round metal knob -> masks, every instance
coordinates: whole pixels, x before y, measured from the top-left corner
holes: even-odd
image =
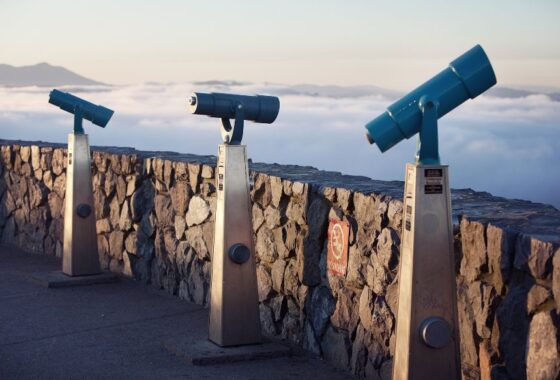
[[[91,206],[90,206],[87,204],[79,204],[76,209],[76,212],[79,217],[84,218],[88,217],[91,214],[92,210]]]
[[[245,245],[240,243],[236,243],[229,248],[228,253],[229,258],[234,262],[238,264],[242,264],[248,261],[251,255],[251,252],[249,248]]]
[[[420,326],[420,331],[423,342],[429,347],[436,349],[443,348],[450,342],[451,338],[451,331],[449,325],[443,318],[439,317],[429,317],[422,322]]]

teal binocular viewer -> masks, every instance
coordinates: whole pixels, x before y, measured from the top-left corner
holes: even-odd
[[[191,113],[206,115],[212,117],[234,119],[238,109],[241,105],[244,115],[244,120],[253,121],[259,123],[265,123],[269,124],[274,122],[279,112],[280,104],[278,97],[260,95],[252,96],[231,94],[219,93],[193,93],[189,100],[190,109]]]
[[[407,163],[405,171],[401,249],[399,275],[399,289],[392,380],[408,380],[412,378],[442,380],[461,379],[460,342],[456,295],[455,260],[453,248],[453,233],[448,165],[441,165],[438,144],[438,119],[468,100],[476,97],[497,83],[496,77],[487,56],[481,46],[477,45],[450,63],[447,68],[388,107],[386,111],[365,126],[369,143],[376,144],[383,153],[401,141],[418,133],[418,146],[415,163]]]
[[[269,124],[275,121],[280,109],[280,103],[278,97],[259,95],[253,96],[219,93],[193,93],[189,99],[189,111],[194,114],[206,115],[210,117],[220,118],[222,121],[222,128],[221,132],[224,143],[232,145],[240,145],[243,132],[243,125],[244,119],[258,123],[265,123]],[[235,119],[235,124],[231,126],[230,119]]]
[[[279,112],[280,104],[278,97],[257,95],[252,96],[218,93],[193,93],[188,101],[188,107],[191,113],[213,117],[221,119],[221,134],[223,143],[219,144],[216,171],[216,188],[217,196],[214,229],[214,240],[212,258],[209,324],[209,340],[223,347],[262,343],[258,295],[255,248],[253,238],[253,234],[248,160],[246,146],[241,144],[245,120],[268,124],[275,121]]]
[[[488,57],[480,45],[477,45],[450,63],[448,67],[435,76],[388,107],[387,111],[366,125],[367,132],[366,137],[371,144],[375,143],[383,153],[402,140],[407,139],[421,131],[423,123],[428,123],[425,113],[430,113],[434,119],[431,124],[437,124],[437,120],[467,100],[475,98],[496,84],[496,77]],[[432,150],[433,147],[425,146],[434,142],[420,137],[424,149]],[[435,146],[437,156],[437,129],[435,129],[436,136]],[[428,159],[435,160],[436,156]],[[427,133],[431,133],[428,129]]]
[[[66,111],[75,115],[74,133],[84,133],[81,121],[82,118],[90,121],[97,126],[104,128],[112,117],[114,111],[102,106],[94,104],[68,93],[67,93],[54,89],[49,93],[49,103],[50,103]]]

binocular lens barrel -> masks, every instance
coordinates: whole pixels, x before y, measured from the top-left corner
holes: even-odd
[[[94,104],[70,94],[55,89],[50,92],[49,98],[49,102],[70,113],[74,114],[76,107],[80,107],[81,117],[92,122],[92,123],[101,127],[105,127],[114,113],[114,111],[102,106]]]
[[[422,120],[422,112],[419,106],[423,97],[427,97],[431,100],[438,103],[438,118],[440,118],[467,100],[472,99],[484,92],[496,84],[496,77],[491,64],[486,54],[480,45],[477,45],[450,63],[448,68],[438,74],[388,107],[386,112],[377,117],[366,125],[368,139],[371,143],[375,142],[383,153],[405,138],[409,138],[420,131]]]
[[[194,114],[206,115],[211,117],[231,119],[235,118],[237,112],[241,109],[243,113],[244,119],[260,123],[265,123],[269,124],[275,121],[280,109],[280,103],[278,97],[259,95],[253,96],[239,95],[220,93],[193,93],[189,99],[189,111]]]

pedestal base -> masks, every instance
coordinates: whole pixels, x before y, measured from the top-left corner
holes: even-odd
[[[399,270],[399,290],[394,362],[392,380],[428,379],[437,380],[461,379],[459,332],[457,320],[456,286],[451,215],[451,202],[447,166],[434,165],[408,164],[406,171],[401,259]]]
[[[249,193],[248,167],[245,145],[219,145],[217,176],[217,200],[211,278],[210,310],[209,317],[209,339],[220,346],[237,346],[245,344],[261,343],[261,331],[256,272],[256,263],[253,236],[251,203]]]
[[[46,288],[54,288],[69,287],[91,285],[100,284],[113,283],[118,281],[118,277],[115,273],[105,272],[99,274],[84,276],[69,276],[60,271],[56,271],[54,272],[28,274],[28,278]]]
[[[259,344],[228,347],[221,347],[206,339],[200,340],[185,338],[175,338],[164,343],[164,347],[170,352],[190,364],[202,366],[245,361],[269,359],[290,356],[291,352],[290,347],[278,343],[266,342]]]
[[[62,266],[62,271],[66,274],[72,276],[89,276],[101,273],[99,261],[97,241],[95,207],[93,201],[93,197],[90,156],[91,156],[87,134],[73,134],[68,135],[68,163],[66,175],[66,185],[64,223],[64,235]]]

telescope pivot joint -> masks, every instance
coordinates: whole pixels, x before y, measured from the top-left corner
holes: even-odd
[[[417,142],[417,147],[416,162],[421,164],[430,165],[440,165],[438,138],[438,112],[439,102],[431,97],[425,95],[419,99],[418,106],[421,112],[422,119]]]
[[[222,127],[221,130],[221,135],[223,140],[226,145],[240,145],[243,136],[244,120],[245,117],[244,112],[243,104],[239,102],[234,105],[234,114],[235,114],[233,127],[229,118],[221,118]]]
[[[85,133],[84,129],[83,128],[83,123],[82,110],[80,106],[76,105],[74,108],[74,134],[81,135]]]

